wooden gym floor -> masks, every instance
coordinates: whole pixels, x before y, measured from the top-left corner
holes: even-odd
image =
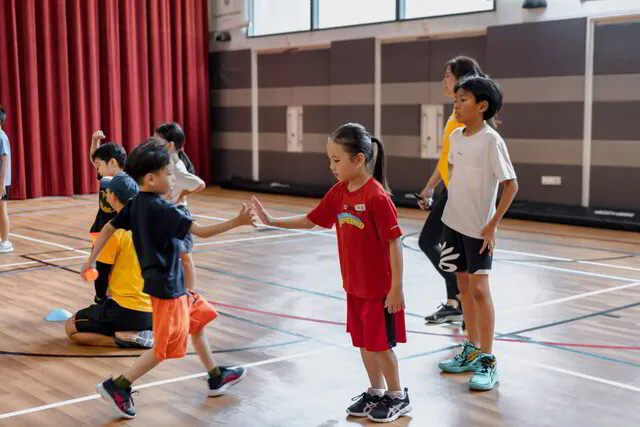
[[[553,426],[640,425],[640,248],[639,234],[507,220],[501,228],[491,286],[497,314],[495,353],[499,360],[500,383],[492,392],[470,393],[467,386],[468,375],[441,375],[436,362],[451,355],[460,339],[457,325],[425,326],[423,320],[445,298],[444,283],[417,248],[417,238],[424,216],[418,210],[399,210],[405,235],[405,292],[408,316],[409,343],[397,348],[403,382],[409,389],[413,411],[392,425],[435,426]],[[310,232],[244,228],[206,241],[196,240],[195,255],[199,291],[215,304],[222,316],[207,329],[219,363],[249,365],[249,376],[225,397],[206,398],[206,387],[196,355],[164,363],[138,383],[143,388],[135,398],[139,416],[130,425],[327,426],[368,424],[362,420],[347,417],[344,410],[367,385],[366,375],[343,327],[345,312],[334,233],[317,230]],[[51,308],[64,308],[73,312],[91,303],[94,289],[75,274],[90,247],[87,231],[96,213],[96,195],[73,198],[52,198],[10,203],[12,238],[17,252],[0,256],[0,425],[41,425],[120,424],[94,392],[96,383],[132,364],[137,352],[76,346],[66,338],[62,324],[46,322],[43,318]],[[192,211],[203,224],[231,217],[250,194],[210,189],[190,200]],[[306,212],[316,200],[262,195],[263,202],[276,216]]]

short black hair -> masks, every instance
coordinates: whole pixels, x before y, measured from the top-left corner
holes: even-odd
[[[0,106],[0,125],[4,125],[5,121],[6,121],[6,117],[7,115],[5,110],[3,106],[1,104]]]
[[[460,80],[455,86],[453,91],[457,93],[458,90],[462,89],[473,94],[476,99],[476,102],[486,101],[488,104],[488,108],[483,114],[483,120],[491,120],[501,109],[503,100],[503,94],[502,90],[498,84],[488,77],[476,76],[471,76]]]
[[[120,168],[124,168],[127,156],[126,151],[122,146],[116,143],[111,141],[100,145],[95,151],[92,155],[92,161],[99,159],[106,163],[115,158]]]
[[[142,180],[146,174],[159,171],[167,166],[171,163],[171,155],[168,150],[167,144],[163,141],[157,138],[151,138],[147,139],[133,150],[128,157],[125,167],[125,172],[133,178],[138,184],[142,184]]]

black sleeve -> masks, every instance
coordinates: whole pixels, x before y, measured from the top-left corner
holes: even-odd
[[[180,239],[184,239],[189,232],[193,221],[189,215],[181,210],[174,204],[160,199],[154,206],[156,212],[154,216],[160,220],[159,222],[167,233],[172,237]]]
[[[117,229],[131,230],[130,219],[131,200],[126,203],[124,207],[110,222],[111,225]]]
[[[111,272],[113,265],[107,264],[100,262],[96,262],[96,268],[99,274],[94,282],[96,297],[101,300],[107,297],[108,283],[109,276]]]

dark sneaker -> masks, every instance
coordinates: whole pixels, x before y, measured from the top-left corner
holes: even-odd
[[[376,395],[372,395],[364,391],[362,394],[355,397],[352,400],[357,402],[347,408],[346,412],[350,415],[356,417],[367,417],[370,413],[378,404],[383,397]]]
[[[368,416],[369,420],[377,422],[393,422],[398,418],[407,414],[412,410],[409,399],[407,387],[404,390],[406,398],[402,399],[385,394],[377,405]]]
[[[122,348],[149,349],[153,347],[153,334],[151,330],[147,330],[145,331],[141,331],[134,334],[128,333],[122,333],[124,334],[115,333],[114,340],[117,345]]]
[[[132,389],[130,388],[124,389],[116,386],[112,378],[111,378],[96,386],[97,391],[101,395],[103,399],[109,402],[119,416],[130,419],[134,418],[136,415],[136,411],[132,396]]]
[[[425,322],[429,324],[439,324],[447,322],[462,321],[463,319],[463,315],[462,310],[458,307],[454,307],[450,305],[446,304],[440,304],[437,310],[432,314],[425,317]]]
[[[233,368],[225,367],[220,367],[221,373],[218,377],[208,377],[209,392],[208,395],[214,397],[223,395],[227,389],[241,381],[247,375],[247,370],[242,367]]]

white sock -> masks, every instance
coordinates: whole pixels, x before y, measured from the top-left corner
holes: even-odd
[[[370,395],[376,395],[380,397],[381,397],[385,394],[385,390],[384,389],[380,389],[368,388],[367,393]]]
[[[386,391],[385,394],[391,397],[395,398],[404,399],[405,397],[405,392],[401,390],[402,391]]]

